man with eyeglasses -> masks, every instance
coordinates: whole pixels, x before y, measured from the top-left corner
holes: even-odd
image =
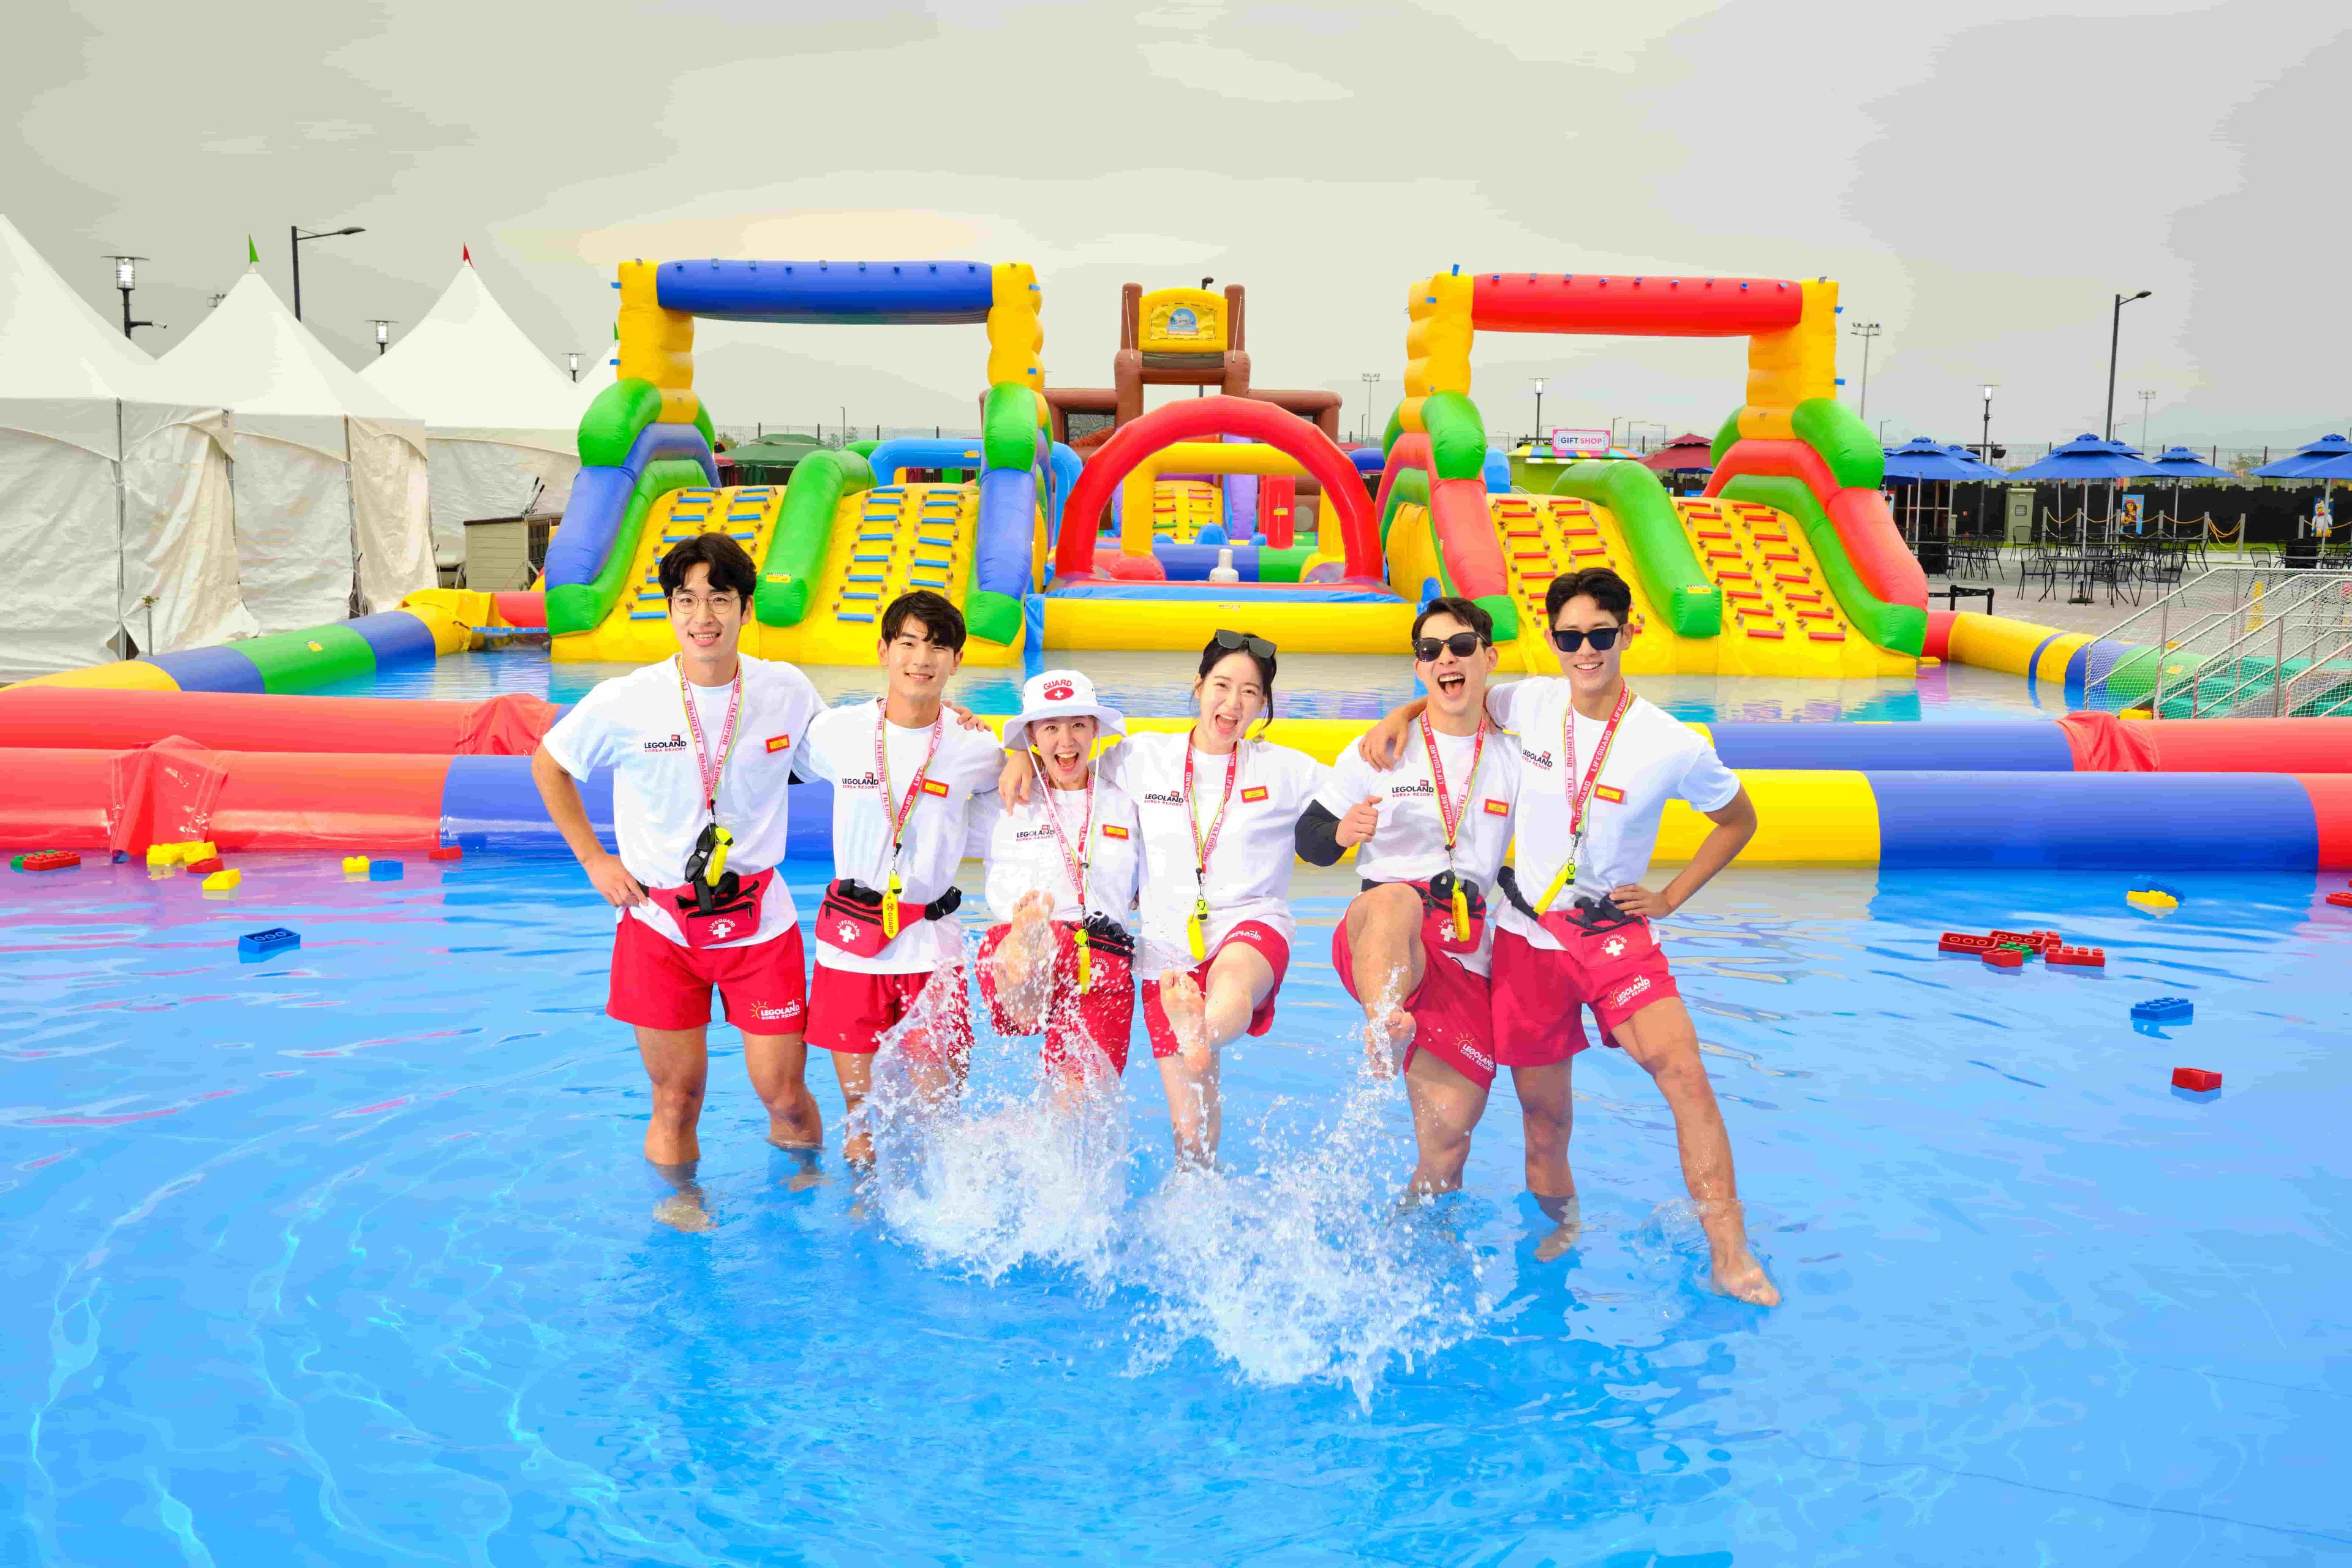
[[[1496,1061],[1509,1068],[1522,1107],[1528,1187],[1557,1227],[1538,1252],[1554,1258],[1573,1244],[1581,1224],[1566,1151],[1571,1129],[1570,1059],[1589,1044],[1580,1013],[1589,1007],[1609,1044],[1623,1049],[1654,1076],[1675,1115],[1685,1180],[1710,1244],[1716,1288],[1744,1301],[1774,1306],[1780,1296],[1748,1246],[1728,1137],[1700,1056],[1696,1032],[1649,921],[1676,910],[1738,855],[1756,831],[1756,813],[1738,781],[1700,735],[1631,691],[1622,677],[1622,652],[1634,636],[1630,586],[1607,567],[1559,575],[1546,593],[1546,620],[1563,673],[1489,689],[1485,705],[1492,720],[1518,732],[1516,868],[1502,874],[1491,986]],[[1685,868],[1660,891],[1643,885],[1667,800],[1684,799],[1715,825]],[[1374,764],[1394,766],[1421,709],[1416,702],[1388,715],[1361,745]]]
[[[1489,899],[1509,843],[1513,805],[1520,777],[1517,743],[1488,718],[1488,679],[1498,663],[1489,613],[1467,599],[1440,596],[1421,609],[1411,634],[1416,674],[1430,695],[1408,736],[1401,766],[1383,772],[1350,748],[1297,825],[1296,849],[1309,863],[1328,866],[1354,847],[1362,886],[1334,933],[1331,960],[1343,984],[1365,1009],[1365,1047],[1375,1073],[1404,1072],[1420,1153],[1411,1189],[1418,1194],[1456,1191],[1496,1071],[1488,980],[1496,938]]]

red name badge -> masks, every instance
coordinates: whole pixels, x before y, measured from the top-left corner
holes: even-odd
[[[1617,787],[1601,784],[1596,786],[1593,793],[1596,798],[1613,804],[1622,804],[1624,798],[1622,791]]]
[[[1483,802],[1483,807],[1486,814],[1501,816],[1509,815],[1509,806],[1505,801],[1491,797],[1486,797]]]
[[[766,750],[771,753],[789,749],[792,741],[789,733],[769,737],[765,742]]]
[[[1243,789],[1240,793],[1240,798],[1244,803],[1253,803],[1265,800],[1269,793],[1268,786],[1250,786]]]
[[[922,790],[927,795],[940,797],[947,797],[950,792],[950,785],[944,781],[927,778],[922,781]]]
[[[1102,826],[1102,834],[1107,837],[1125,840],[1129,837],[1129,830],[1123,826],[1107,824]]]

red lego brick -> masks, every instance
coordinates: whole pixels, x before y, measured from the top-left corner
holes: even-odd
[[[2352,891],[2339,891],[2326,895],[2326,902],[2332,906],[2352,908]]]
[[[2015,947],[1997,947],[1985,952],[1981,954],[1982,960],[1986,964],[2005,969],[2015,969],[2022,966],[2026,954]]]
[[[1941,934],[1938,943],[1938,952],[1979,954],[1998,945],[1992,937],[1969,933],[1947,931]]]
[[[2209,1092],[2220,1089],[2223,1076],[2218,1071],[2184,1067],[2172,1069],[2171,1083],[2176,1087],[2198,1092]]]
[[[70,850],[52,850],[28,853],[17,858],[16,863],[18,868],[25,871],[42,871],[74,868],[81,865],[81,858],[79,852]]]
[[[456,846],[443,846],[431,848],[427,853],[428,859],[436,861],[455,861],[460,859],[463,854],[462,847]]]
[[[2038,930],[2021,932],[2000,930],[1995,930],[1990,933],[1995,942],[2021,944],[2039,953],[2062,945],[2063,939],[2055,930]]]
[[[2103,949],[2059,945],[2049,948],[2042,953],[2045,963],[2052,965],[2090,967],[2105,967],[2105,956]]]
[[[224,860],[217,856],[187,864],[187,869],[191,874],[200,876],[209,875],[226,868]]]

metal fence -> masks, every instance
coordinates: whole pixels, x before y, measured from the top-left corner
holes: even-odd
[[[2144,645],[2150,653],[2121,659],[2086,681],[2084,706],[2109,711],[2143,711],[2165,718],[2248,716],[2352,716],[2352,571],[2288,571],[2270,565],[2218,565],[2185,581],[2179,589],[2127,617],[2102,635],[2109,643]]]
[[[751,424],[715,424],[714,432],[731,445],[741,445],[770,436],[797,436],[810,437],[829,447],[839,448],[845,441],[925,438],[980,439],[982,432],[977,427],[887,426],[880,424],[779,424],[756,422]]]

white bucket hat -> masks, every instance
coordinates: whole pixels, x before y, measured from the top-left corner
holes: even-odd
[[[1099,703],[1091,679],[1072,669],[1047,670],[1028,679],[1024,685],[1022,710],[1004,724],[1003,742],[1007,750],[1024,750],[1029,724],[1045,720],[1081,716],[1094,717],[1101,731],[1124,736],[1124,717],[1119,711]]]

